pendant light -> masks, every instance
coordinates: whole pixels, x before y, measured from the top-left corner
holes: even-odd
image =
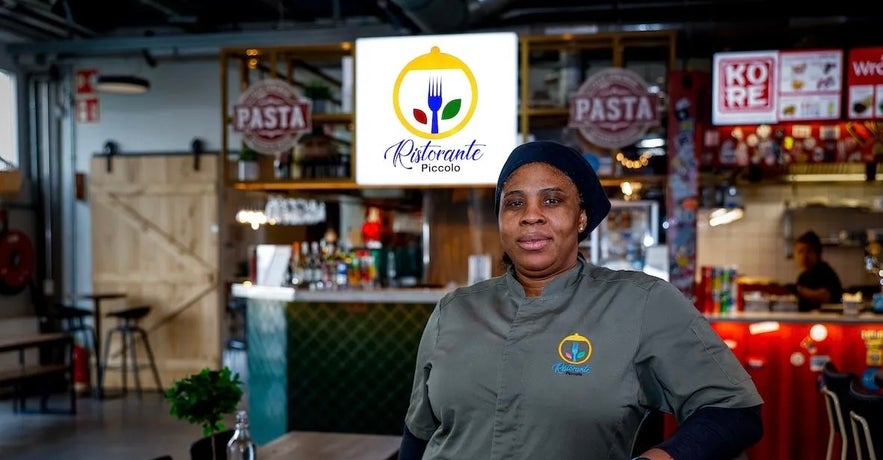
[[[145,79],[139,77],[124,75],[99,75],[96,81],[96,88],[98,91],[118,94],[140,94],[145,93],[149,90],[150,86],[149,82]]]

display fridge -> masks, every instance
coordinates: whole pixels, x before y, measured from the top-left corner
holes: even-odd
[[[611,268],[645,271],[645,262],[654,259],[653,253],[661,248],[659,234],[660,223],[659,219],[660,207],[658,201],[648,200],[611,200],[611,209],[608,215],[581,245],[584,254],[593,264]]]

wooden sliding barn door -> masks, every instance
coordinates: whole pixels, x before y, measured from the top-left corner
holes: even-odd
[[[163,386],[167,389],[173,381],[206,367],[216,368],[220,363],[220,317],[222,310],[218,298],[218,212],[217,165],[214,157],[204,156],[195,170],[193,155],[121,155],[112,157],[110,171],[105,157],[93,157],[91,165],[88,196],[91,214],[92,258],[92,279],[94,292],[121,291],[128,293],[129,306],[144,304],[152,306],[152,312],[142,321],[155,355]],[[109,371],[104,381],[109,388],[119,387],[120,372]],[[140,372],[142,386],[150,388],[155,386],[148,368]],[[110,365],[119,364],[119,345],[116,339],[111,349]],[[113,318],[102,318],[102,334],[116,323]],[[146,354],[139,354],[139,364],[146,363]]]

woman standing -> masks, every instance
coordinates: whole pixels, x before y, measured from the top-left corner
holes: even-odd
[[[507,274],[453,291],[440,300],[426,325],[419,348],[413,387],[399,459],[629,459],[642,421],[652,409],[673,413],[681,425],[673,437],[640,455],[649,459],[729,459],[760,439],[762,430],[759,407],[763,402],[746,371],[705,319],[677,289],[662,280],[638,272],[615,271],[591,265],[579,254],[578,245],[604,219],[611,205],[594,171],[577,151],[557,143],[541,141],[524,144],[513,150],[501,171],[494,195],[504,259],[510,265]]]

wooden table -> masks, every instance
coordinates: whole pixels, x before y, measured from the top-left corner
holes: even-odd
[[[264,460],[318,459],[327,460],[388,460],[396,457],[401,441],[401,436],[342,433],[291,431],[258,448],[257,458]]]
[[[93,323],[95,330],[95,353],[96,381],[94,385],[94,395],[99,399],[104,397],[103,376],[101,357],[102,349],[101,343],[102,339],[101,320],[101,302],[105,300],[115,300],[127,298],[127,294],[122,292],[102,292],[100,293],[90,293],[80,294],[75,296],[75,300],[90,300],[93,304]]]
[[[69,392],[69,409],[62,411],[71,414],[76,414],[76,393],[74,387],[74,375],[72,355],[73,351],[73,337],[67,333],[40,333],[36,334],[0,337],[0,353],[13,352],[18,352],[18,364],[0,369],[0,386],[14,386],[13,408],[15,412],[30,412],[26,407],[27,394],[22,392],[22,386],[40,386],[40,380],[50,378],[60,374],[67,376]],[[63,345],[65,356],[63,362],[55,363],[26,363],[26,350],[51,345]],[[62,412],[48,407],[48,394],[44,392],[39,412],[44,413]],[[49,387],[43,386],[45,391]]]

